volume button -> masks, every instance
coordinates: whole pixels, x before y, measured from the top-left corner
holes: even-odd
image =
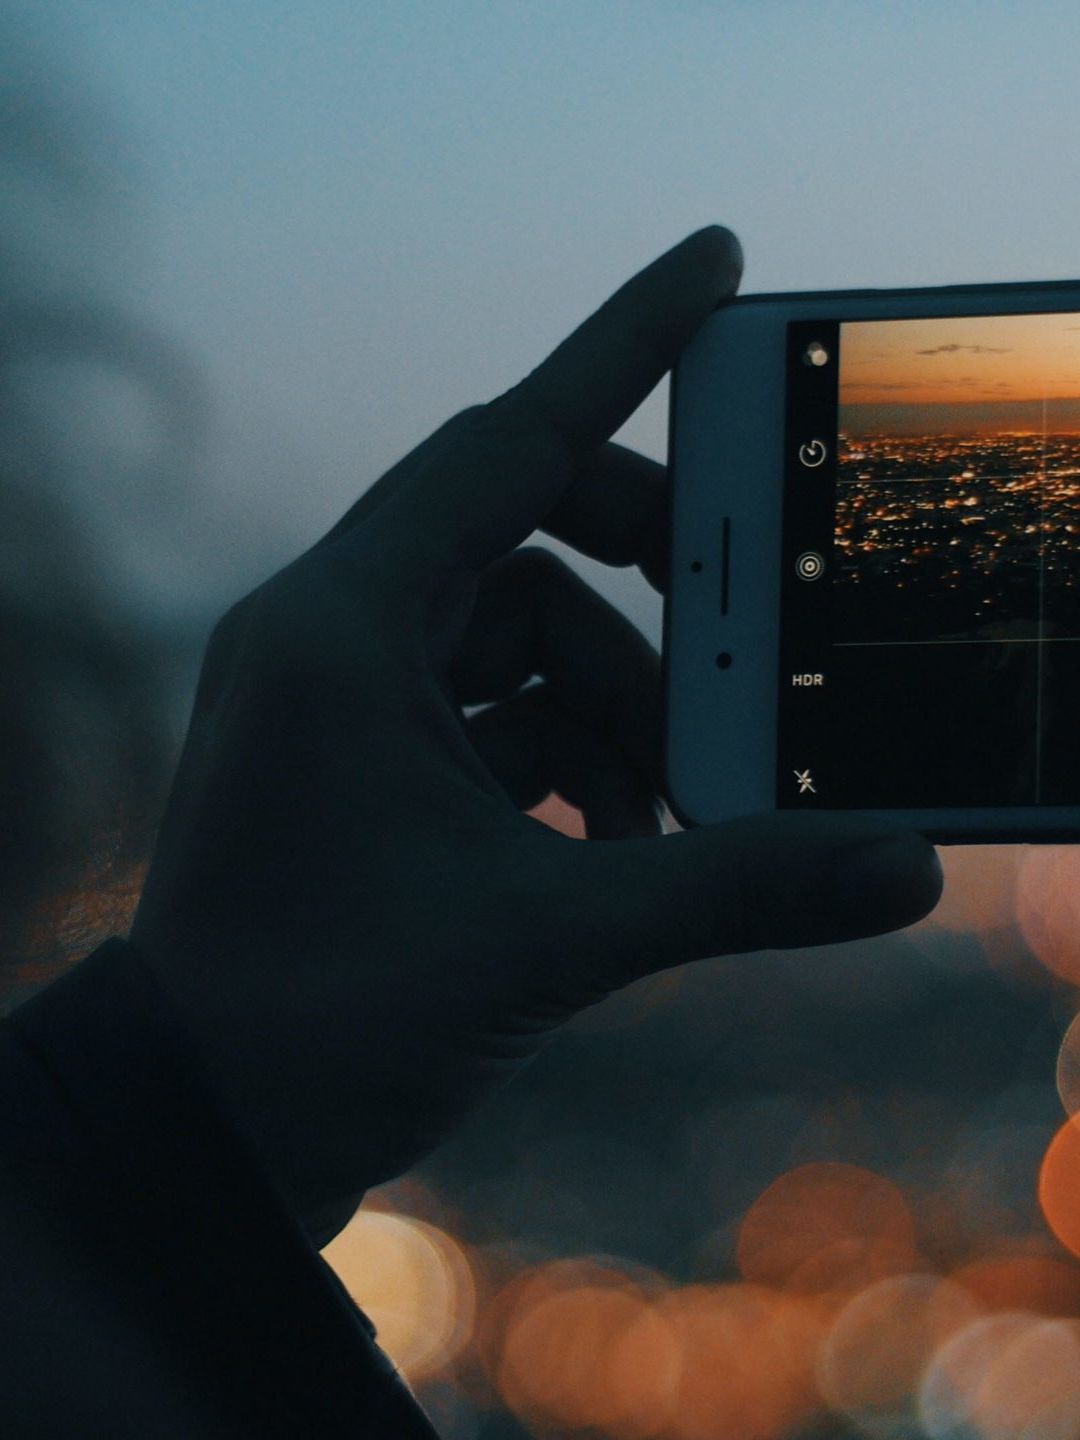
[[[727,616],[729,608],[730,539],[731,527],[730,517],[724,517],[722,524],[721,574],[721,616]]]

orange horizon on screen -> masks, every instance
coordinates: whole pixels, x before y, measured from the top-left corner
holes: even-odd
[[[1041,404],[1049,401],[1049,427],[1053,428],[1053,401],[1072,401],[1078,411],[1059,427],[1062,431],[1080,431],[1080,313],[844,322],[841,328],[839,400],[840,407],[856,405],[1039,405],[1039,413],[1032,416],[1031,430],[1042,428]],[[993,430],[993,421],[979,423],[978,429]],[[1024,430],[1014,424],[1002,428]]]

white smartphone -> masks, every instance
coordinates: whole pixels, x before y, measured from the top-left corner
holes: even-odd
[[[671,577],[665,612],[666,761],[669,805],[684,826],[770,810],[860,811],[912,827],[941,843],[1080,840],[1080,281],[908,290],[766,294],[737,298],[714,311],[679,359],[672,377],[669,442],[672,494]]]

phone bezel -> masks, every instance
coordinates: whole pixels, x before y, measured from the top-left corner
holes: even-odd
[[[777,809],[775,801],[779,662],[780,550],[785,402],[784,377],[786,327],[791,320],[863,320],[1080,311],[1080,280],[900,289],[765,293],[738,297],[717,307],[683,352],[671,374],[667,457],[671,482],[670,575],[663,616],[664,758],[668,806],[681,825],[689,827]],[[1080,840],[1080,806],[845,811],[919,830],[938,843],[1041,843]],[[729,613],[720,615],[721,589],[731,597]],[[716,663],[722,653],[734,657],[727,669]]]

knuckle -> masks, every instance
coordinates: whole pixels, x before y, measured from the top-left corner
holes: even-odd
[[[447,423],[448,431],[466,441],[477,442],[488,442],[504,438],[508,433],[508,413],[498,400],[469,406],[458,412]]]
[[[326,661],[326,640],[332,631],[330,607],[322,587],[311,584],[313,577],[298,571],[278,578],[265,590],[253,636],[256,662],[260,671],[277,675],[307,672],[321,667]]]
[[[226,669],[247,674],[250,678],[263,677],[290,669],[301,658],[312,654],[311,633],[302,591],[286,572],[281,572],[230,607],[214,626],[207,650],[207,660],[220,672]]]
[[[285,705],[289,713],[329,701],[351,703],[362,693],[367,708],[374,708],[373,677],[401,672],[406,662],[395,626],[385,623],[386,598],[369,579],[357,581],[353,555],[337,555],[330,549],[291,565],[228,609],[215,624],[206,647],[196,703],[204,710],[235,703],[275,708]]]
[[[468,407],[457,414],[448,424],[456,429],[468,443],[488,453],[504,454],[510,452],[521,462],[550,471],[554,467],[570,476],[574,466],[572,445],[545,408],[528,378],[488,402]]]
[[[469,430],[482,428],[492,412],[491,405],[483,403],[476,403],[461,410],[453,416],[450,423],[457,428]]]
[[[234,603],[220,616],[211,629],[204,652],[203,672],[217,679],[234,667],[239,657],[250,649],[253,621],[254,593]]]
[[[228,693],[235,680],[239,660],[246,648],[250,625],[250,597],[246,597],[231,606],[213,625],[205,645],[195,697],[195,710],[204,711],[216,707]]]
[[[250,611],[247,596],[231,605],[217,620],[210,631],[209,646],[216,650],[230,649],[234,646],[247,627]]]
[[[401,617],[409,599],[388,587],[385,568],[377,564],[377,547],[353,545],[312,554],[277,577],[265,590],[255,633],[259,668],[279,676],[306,677],[323,680],[363,671],[392,669],[400,645]]]

